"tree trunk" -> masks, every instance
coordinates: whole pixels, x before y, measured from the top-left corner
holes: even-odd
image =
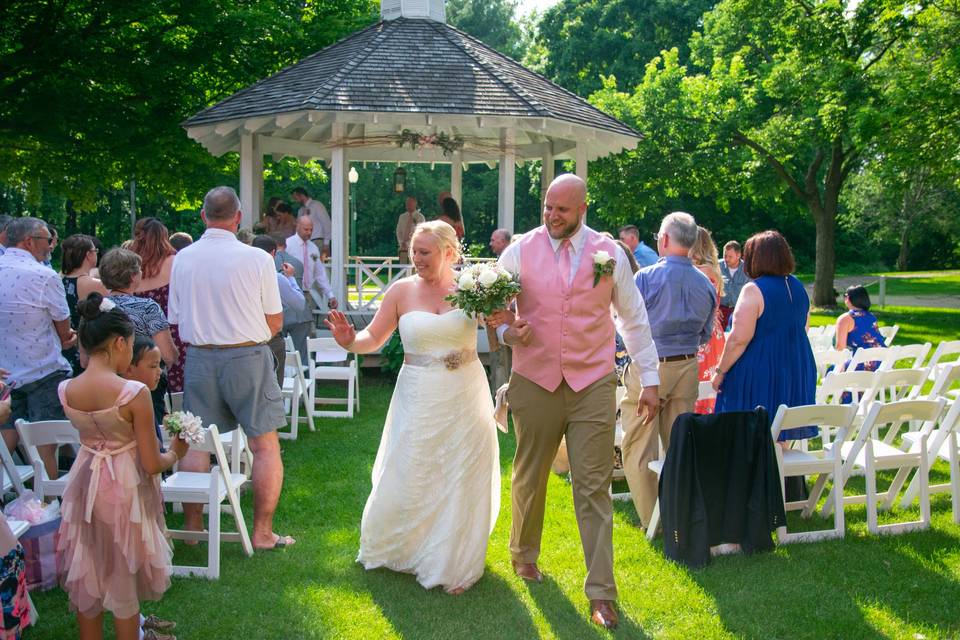
[[[65,205],[67,216],[66,220],[64,237],[66,237],[78,233],[78,216],[72,199],[68,199]]]
[[[898,271],[906,271],[907,269],[909,256],[909,228],[906,224],[900,233],[900,251],[898,256],[896,265]]]
[[[836,306],[836,297],[834,289],[836,208],[831,211],[817,202],[812,202],[807,204],[815,222],[816,234],[815,272],[813,306],[827,308],[832,308]]]

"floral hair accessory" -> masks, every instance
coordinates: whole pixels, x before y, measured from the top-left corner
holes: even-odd
[[[116,305],[113,301],[107,298],[103,298],[99,306],[100,312],[105,313],[110,311],[114,309]]]
[[[593,286],[596,287],[602,277],[607,276],[613,276],[615,265],[615,259],[607,251],[599,250],[593,254],[594,272],[594,281]]]

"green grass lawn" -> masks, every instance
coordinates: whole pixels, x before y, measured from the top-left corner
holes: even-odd
[[[278,531],[298,537],[297,546],[244,558],[237,543],[224,544],[221,580],[177,579],[161,603],[147,603],[144,610],[179,621],[178,637],[188,639],[401,638],[602,638],[611,635],[590,625],[582,585],[584,570],[569,485],[556,475],[550,479],[547,515],[540,566],[549,576],[542,585],[527,585],[512,574],[508,555],[510,467],[514,445],[513,435],[500,435],[503,490],[500,516],[490,543],[485,576],[465,595],[453,598],[436,589],[426,593],[411,576],[380,570],[368,572],[355,563],[361,514],[370,485],[370,474],[392,388],[389,378],[364,373],[362,413],[354,420],[320,419],[316,433],[302,430],[298,442],[283,441],[286,481],[277,517]],[[659,541],[651,545],[633,524],[636,517],[631,503],[616,503],[614,537],[622,623],[616,638],[951,638],[960,636],[960,527],[951,523],[949,495],[940,494],[933,501],[934,523],[931,531],[883,538],[867,535],[864,507],[847,508],[848,530],[846,540],[787,546],[765,555],[721,557],[705,569],[692,571],[664,559]],[[76,628],[63,591],[33,594],[41,616],[38,628],[29,630],[24,637],[61,640],[76,637]],[[200,560],[204,547],[189,550],[177,544],[176,563]],[[791,513],[791,528],[827,527],[827,521],[802,522]],[[917,510],[893,513],[893,517],[915,519]],[[243,500],[249,524],[250,495]]]

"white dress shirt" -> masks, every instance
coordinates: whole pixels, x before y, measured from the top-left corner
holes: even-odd
[[[176,254],[171,272],[168,307],[168,318],[171,324],[179,325],[179,335],[184,342],[195,345],[230,345],[248,342],[266,343],[272,336],[264,316],[282,313],[282,307],[273,258],[268,253],[239,241],[233,233],[220,229],[207,229],[200,239]]]
[[[41,379],[58,371],[72,372],[71,366],[61,354],[61,343],[53,323],[70,318],[63,283],[59,275],[38,261],[28,251],[10,246],[0,258],[0,367],[10,371],[9,381],[21,386]]]
[[[303,277],[301,283],[302,289],[305,293],[312,288],[316,288],[325,296],[331,299],[335,296],[326,273],[319,249],[313,242],[304,242],[299,235],[295,234],[286,240],[286,252],[300,260],[303,264]]]
[[[313,231],[311,237],[311,241],[320,238],[324,239],[325,243],[329,245],[331,238],[331,219],[325,207],[322,203],[312,199],[308,199],[306,203],[300,207],[298,214],[302,216],[308,214],[313,222]]]
[[[628,260],[622,249],[617,245],[615,257],[614,282],[612,306],[616,313],[615,324],[633,362],[639,367],[641,383],[645,386],[659,385],[658,366],[659,360],[652,336],[644,302],[635,284]],[[521,257],[521,242],[512,242],[501,255],[497,263],[516,277],[520,275]],[[569,282],[571,282],[580,265],[586,240],[585,227],[581,227],[570,239],[571,247]],[[562,242],[551,237],[550,241],[554,251],[558,252]],[[507,327],[501,326],[498,330],[501,342]],[[535,332],[537,326],[531,326]]]
[[[412,213],[406,211],[399,215],[396,230],[396,236],[398,245],[401,251],[408,250],[413,231],[417,224],[424,222],[425,218],[419,210]]]

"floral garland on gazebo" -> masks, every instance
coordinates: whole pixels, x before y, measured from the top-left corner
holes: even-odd
[[[422,134],[408,129],[404,129],[397,138],[397,146],[402,148],[409,143],[411,150],[415,150],[422,147],[427,148],[435,147],[440,149],[444,156],[449,156],[463,148],[465,143],[464,138],[458,135],[451,136],[443,132],[435,134]]]

